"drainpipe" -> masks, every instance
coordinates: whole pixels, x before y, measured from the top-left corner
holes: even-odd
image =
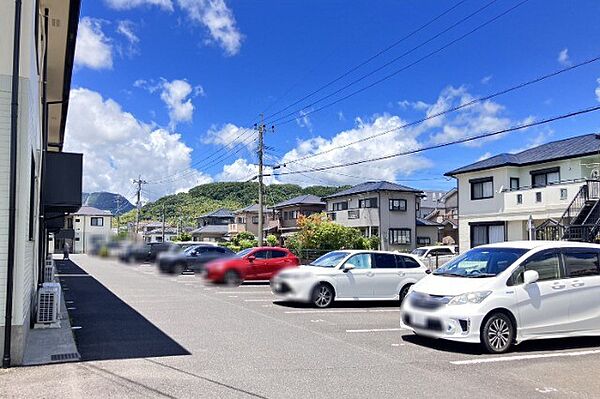
[[[10,367],[11,359],[10,351],[11,347],[13,292],[14,267],[15,261],[16,199],[17,164],[18,114],[19,81],[20,49],[21,13],[22,4],[21,0],[15,0],[14,36],[13,51],[12,85],[11,92],[11,121],[9,189],[9,205],[8,238],[7,277],[6,285],[4,347],[2,366],[4,368]]]

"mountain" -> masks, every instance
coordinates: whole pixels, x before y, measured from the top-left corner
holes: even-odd
[[[258,182],[216,182],[197,186],[184,193],[169,195],[142,206],[140,220],[161,220],[163,205],[164,205],[166,221],[171,224],[181,223],[192,226],[196,224],[196,218],[201,215],[222,208],[233,210],[239,209],[258,202]],[[270,205],[304,194],[312,194],[322,197],[349,187],[317,186],[302,187],[292,184],[272,184],[265,187],[265,204]],[[135,211],[130,211],[120,219],[124,222],[135,220]]]
[[[111,211],[115,215],[121,215],[135,208],[126,198],[119,194],[104,192],[96,192],[92,193],[82,193],[82,205],[91,206],[103,210]]]

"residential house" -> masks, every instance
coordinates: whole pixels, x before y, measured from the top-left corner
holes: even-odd
[[[458,180],[459,247],[461,251],[483,244],[532,238],[589,240],[597,233],[600,208],[598,201],[600,190],[598,179],[600,175],[600,137],[594,133],[548,143],[513,154],[500,154],[451,171],[445,174]]]
[[[234,215],[232,211],[222,208],[198,217],[198,228],[191,231],[193,241],[212,241],[210,242],[224,241],[229,233],[229,225],[234,222]]]
[[[66,217],[66,229],[73,229],[74,233],[73,239],[70,245],[73,253],[85,253],[92,248],[95,243],[107,243],[114,234],[112,227],[112,220],[113,216],[110,211],[102,210],[89,206],[82,206],[79,210]],[[57,245],[56,249],[60,252],[62,240],[56,240]]]
[[[298,231],[297,221],[300,215],[309,216],[312,214],[322,212],[326,210],[326,205],[324,201],[317,196],[308,194],[295,197],[281,202],[274,205],[272,209],[276,211],[278,216],[278,233],[284,238]]]
[[[143,232],[143,241],[147,243],[153,243],[170,242],[174,240],[178,235],[178,229],[175,227],[165,226],[164,231],[164,242],[163,239],[163,230],[162,225],[160,227],[147,230]]]
[[[0,17],[0,238],[0,339],[4,345],[9,345],[10,353],[2,351],[4,367],[21,364],[34,316],[38,285],[44,282],[43,266],[48,252],[48,235],[63,230],[65,214],[76,211],[81,207],[81,189],[82,155],[63,152],[63,146],[80,6],[80,0],[2,1]]]
[[[417,212],[417,217],[424,218],[439,208],[441,204],[441,201],[446,191],[425,190],[424,189],[423,194],[420,198],[420,201]]]
[[[418,247],[423,246],[434,245],[439,242],[439,238],[440,232],[443,227],[443,225],[434,221],[429,220],[422,218],[416,218],[416,229],[417,233],[415,246]]]
[[[238,210],[233,213],[235,218],[233,223],[229,224],[228,229],[229,234],[233,235],[242,232],[247,232],[252,233],[256,238],[258,235],[258,218],[259,208],[258,204],[254,204]],[[277,222],[276,213],[272,210],[264,206],[263,211],[264,218],[263,222],[264,230],[267,231],[275,226]]]
[[[362,183],[350,188],[325,197],[328,213],[333,221],[346,226],[358,228],[365,237],[380,236],[380,248],[384,250],[409,250],[415,248],[421,233],[417,225],[417,210],[421,194],[421,190],[385,181],[375,181]],[[426,237],[432,238],[431,227],[427,225],[423,231],[423,243]]]
[[[458,190],[454,188],[445,193],[438,200],[436,204],[438,206],[434,210],[425,216],[424,219],[438,223],[442,225],[442,227],[439,231],[438,242],[447,245],[454,245],[458,243]]]

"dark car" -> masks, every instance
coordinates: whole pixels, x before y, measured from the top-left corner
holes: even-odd
[[[160,271],[164,273],[176,274],[180,274],[185,271],[202,272],[206,263],[214,260],[236,256],[234,252],[227,248],[211,245],[193,245],[180,252],[170,252],[161,254],[157,262]]]
[[[133,244],[123,251],[120,257],[122,261],[131,263],[136,262],[154,262],[157,258],[158,254],[171,250],[176,246],[170,243],[141,243],[139,244]]]

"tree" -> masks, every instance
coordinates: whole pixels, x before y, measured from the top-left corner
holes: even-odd
[[[232,250],[232,251],[237,252],[241,250],[254,247],[258,245],[258,242],[256,238],[252,233],[246,232],[240,232],[233,237],[230,242],[222,244]]]
[[[355,228],[343,226],[334,222],[330,221],[325,213],[309,215],[308,217],[300,216],[298,220],[299,231],[287,240],[286,246],[295,251],[301,251],[306,249],[321,250],[356,249],[370,249],[372,244],[370,240],[362,236],[361,232]]]
[[[192,235],[184,231],[182,231],[179,235],[173,238],[173,241],[191,241],[192,239]]]
[[[266,241],[269,246],[276,246],[278,243],[278,239],[275,235],[271,234],[266,237]]]

